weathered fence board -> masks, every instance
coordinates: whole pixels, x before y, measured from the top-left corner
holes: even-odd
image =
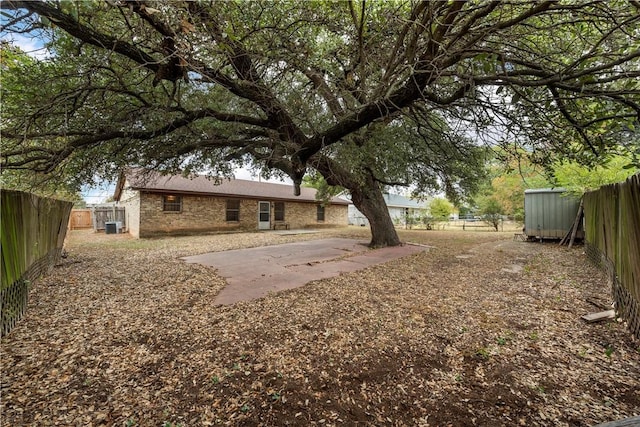
[[[93,226],[95,231],[105,230],[105,223],[108,222],[117,221],[122,222],[122,226],[126,226],[125,221],[125,207],[105,207],[103,208],[94,208],[92,213],[93,215]]]
[[[623,183],[602,186],[599,190],[587,193],[584,197],[585,221],[585,229],[588,255],[606,270],[612,285],[612,291],[618,315],[623,318],[634,335],[640,339],[640,174],[636,174]]]
[[[16,191],[0,190],[0,213],[2,220],[0,224],[0,256],[1,260],[0,301],[2,306],[1,327],[1,334],[6,335],[25,312],[30,284],[53,266],[60,257],[67,229],[72,203],[58,200],[43,198],[27,193]]]

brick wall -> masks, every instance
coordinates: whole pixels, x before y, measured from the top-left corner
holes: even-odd
[[[317,204],[309,203],[285,202],[285,216],[284,222],[288,223],[292,229],[309,228],[344,226],[348,225],[347,209],[347,205],[329,205],[325,207],[325,221],[317,221]],[[272,218],[273,216],[273,203],[272,205]]]
[[[163,211],[163,194],[141,192],[139,198],[139,229],[137,237],[147,237],[165,234],[186,234],[202,232],[247,230],[246,231],[258,230],[258,200],[252,199],[241,199],[240,204],[239,222],[226,222],[226,198],[207,196],[182,196],[181,212],[169,212]],[[325,208],[325,221],[317,221],[316,203],[285,202],[285,222],[289,224],[290,228],[306,228],[322,226],[347,226],[347,205],[330,205]],[[271,219],[273,224],[275,203],[271,202]],[[130,232],[134,235],[134,227],[130,227]]]

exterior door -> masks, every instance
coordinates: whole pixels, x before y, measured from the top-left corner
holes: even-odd
[[[270,202],[266,201],[258,201],[258,229],[270,229],[271,224],[270,223]]]

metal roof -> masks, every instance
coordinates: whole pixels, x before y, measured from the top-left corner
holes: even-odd
[[[525,194],[538,193],[559,193],[566,192],[566,188],[561,188],[557,187],[559,188],[547,188],[533,189],[529,189],[525,190]]]

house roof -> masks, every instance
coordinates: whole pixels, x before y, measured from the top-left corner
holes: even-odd
[[[400,195],[388,193],[384,193],[383,195],[386,203],[388,207],[418,208],[426,208],[425,204],[405,197]]]
[[[210,195],[245,198],[277,200],[285,200],[303,202],[316,202],[316,190],[312,188],[300,187],[301,196],[294,196],[294,189],[293,185],[269,183],[237,179],[224,179],[217,184],[215,180],[200,175],[188,178],[179,175],[163,176],[158,173],[151,172],[139,173],[133,171],[121,175],[115,190],[114,199],[119,200],[125,184],[132,190],[167,193],[173,193],[199,195]],[[334,196],[328,203],[347,205],[351,202]]]

